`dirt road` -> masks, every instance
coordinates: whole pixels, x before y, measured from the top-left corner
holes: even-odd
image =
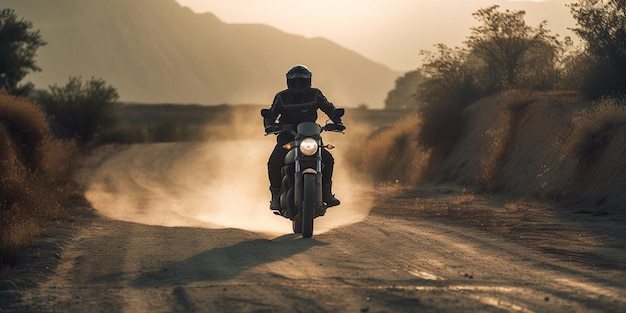
[[[317,221],[313,239],[303,239],[290,233],[290,222],[272,215],[267,208],[267,191],[264,168],[258,169],[269,152],[265,144],[241,142],[206,144],[162,144],[103,150],[87,162],[77,179],[87,187],[86,196],[98,213],[64,247],[56,268],[37,287],[21,290],[20,300],[6,311],[63,312],[617,312],[626,310],[626,248],[623,243],[624,221],[615,221],[613,217],[563,216],[547,212],[542,204],[484,197],[453,187],[426,187],[409,190],[387,187],[370,190],[367,183],[338,169],[336,191],[344,203]]]

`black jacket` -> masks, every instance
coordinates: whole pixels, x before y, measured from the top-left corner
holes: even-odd
[[[341,118],[337,113],[335,106],[330,102],[326,98],[318,88],[310,88],[305,91],[296,93],[287,89],[277,93],[270,108],[278,121],[278,125],[293,125],[294,127],[301,122],[314,122],[318,119],[317,110],[320,109],[336,124],[341,123]],[[279,141],[291,141],[293,137],[287,133],[282,133],[279,136]],[[275,120],[264,118],[264,126],[276,125]]]

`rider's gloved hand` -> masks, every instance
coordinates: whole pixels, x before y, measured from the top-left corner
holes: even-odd
[[[279,125],[270,125],[265,127],[265,132],[269,134],[269,133],[273,133],[278,132],[282,129],[281,128]]]
[[[327,127],[331,129],[329,130],[336,131],[342,131],[346,129],[346,127],[342,124],[344,123],[338,122],[340,123],[328,124]]]

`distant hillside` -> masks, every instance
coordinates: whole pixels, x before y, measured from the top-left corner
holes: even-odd
[[[304,63],[313,71],[313,84],[323,90],[329,99],[339,106],[355,106],[364,103],[373,108],[381,108],[388,91],[392,89],[395,80],[400,74],[323,38],[307,38],[282,32],[269,26],[246,24],[225,24],[210,13],[197,14],[171,0],[0,0],[0,7],[13,8],[19,16],[31,21],[49,44],[39,49],[37,59],[42,71],[26,78],[42,89],[51,84],[65,84],[70,76],[100,77],[118,89],[123,101],[155,103],[197,103],[201,104],[238,103],[266,104],[272,101],[275,92],[285,87],[284,73],[293,64]]]

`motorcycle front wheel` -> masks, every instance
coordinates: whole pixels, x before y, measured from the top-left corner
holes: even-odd
[[[301,234],[302,232],[302,218],[300,217],[298,217],[292,220],[292,226],[293,232],[297,234]]]
[[[314,220],[315,216],[316,188],[316,178],[314,174],[305,174],[303,184],[303,193],[302,216],[302,237],[307,238],[311,237],[313,233]]]

